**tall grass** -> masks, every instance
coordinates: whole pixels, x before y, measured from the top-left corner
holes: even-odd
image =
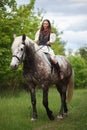
[[[87,128],[87,100],[86,102],[87,96],[87,91],[86,89],[82,90],[75,90],[74,93],[73,98],[71,102],[68,106],[69,110],[69,114],[67,118],[65,118],[62,120],[57,119],[56,117],[58,113],[60,106],[60,98],[58,92],[57,93],[56,89],[50,89],[49,94],[49,105],[52,110],[53,110],[55,116],[55,120],[54,121],[50,121],[47,116],[46,112],[42,104],[42,90],[37,90],[37,95],[36,93],[37,99],[37,106],[38,116],[38,120],[34,122],[31,122],[32,110],[30,98],[29,94],[25,91],[17,92],[15,94],[11,92],[6,91],[4,92],[0,92],[0,130],[59,130],[86,130]]]

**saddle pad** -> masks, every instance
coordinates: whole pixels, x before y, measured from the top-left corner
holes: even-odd
[[[58,55],[57,57],[56,55],[56,58],[58,62],[60,67],[62,66],[64,68],[68,67],[67,66],[67,62],[65,61],[67,61],[65,56]]]

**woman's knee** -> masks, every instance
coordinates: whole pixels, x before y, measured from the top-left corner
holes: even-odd
[[[57,60],[53,57],[51,56],[50,58],[53,63],[56,64],[57,62]]]

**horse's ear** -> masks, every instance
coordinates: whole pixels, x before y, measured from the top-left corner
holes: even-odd
[[[16,34],[13,34],[13,38],[15,39],[16,38]]]
[[[24,33],[22,36],[22,40],[25,41],[26,37],[26,35]]]

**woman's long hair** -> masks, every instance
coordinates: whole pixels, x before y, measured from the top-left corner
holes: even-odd
[[[49,25],[48,24],[48,28],[47,32],[50,33],[51,33],[51,24],[49,20],[47,19],[46,19],[44,20],[43,21],[40,29],[40,33],[43,32],[44,32],[43,22],[44,23],[46,21],[47,21]]]

